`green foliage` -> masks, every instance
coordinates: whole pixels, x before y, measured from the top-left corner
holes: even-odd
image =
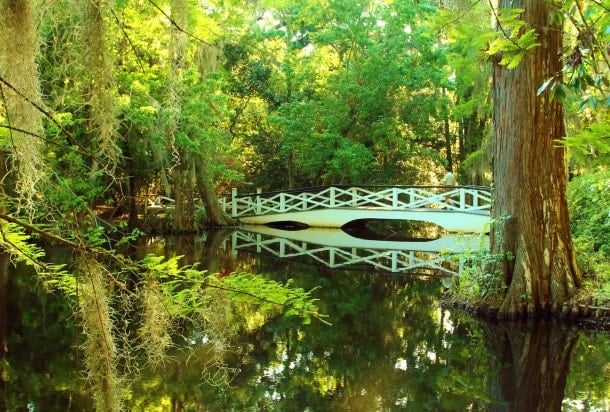
[[[341,183],[362,182],[368,180],[366,175],[370,173],[370,164],[374,162],[373,154],[363,145],[356,142],[351,142],[347,140],[343,140],[339,142],[338,147],[328,165],[328,172],[323,176],[329,181]]]
[[[440,96],[440,88],[448,86],[445,49],[438,39],[438,33],[421,22],[435,16],[436,8],[411,1],[398,1],[387,4],[337,1],[318,9],[313,1],[302,4],[276,3],[270,12],[281,21],[287,35],[282,37],[275,26],[261,25],[252,29],[255,34],[262,30],[268,34],[261,43],[253,34],[245,35],[239,46],[230,47],[229,59],[230,81],[234,86],[229,91],[250,110],[239,109],[235,116],[240,138],[258,160],[252,169],[258,187],[274,189],[335,183],[368,183],[413,182],[418,170],[414,167],[428,151],[437,153],[444,148],[441,124],[448,115],[450,102]],[[288,34],[307,31],[307,48],[294,48]],[[256,76],[258,67],[264,67],[264,76]],[[318,10],[313,13],[300,13],[309,9]],[[243,116],[256,113],[255,118]]]
[[[496,58],[500,55],[499,64],[505,66],[509,69],[516,68],[528,51],[540,45],[536,42],[537,38],[536,29],[525,29],[525,23],[520,17],[523,12],[522,9],[501,8],[501,14],[497,16],[499,30],[498,37],[491,42],[486,52],[487,56]]]
[[[471,303],[484,302],[490,303],[494,299],[501,295],[498,291],[503,291],[507,286],[504,282],[504,274],[502,270],[504,263],[514,259],[513,253],[502,251],[498,253],[491,253],[488,249],[486,242],[488,236],[484,231],[481,235],[481,240],[480,245],[476,250],[468,251],[454,257],[464,263],[463,267],[458,278],[454,279],[452,293],[458,298]],[[508,219],[507,216],[489,224],[496,232],[496,238],[501,239],[500,235],[502,226]]]
[[[571,225],[578,263],[581,270],[585,275],[585,281],[589,283],[593,293],[610,297],[610,289],[608,285],[610,280],[610,173],[606,168],[595,172],[576,177],[568,185],[568,201]]]
[[[610,164],[610,122],[610,118],[607,114],[602,121],[597,122],[584,127],[577,130],[559,142],[570,149],[570,156],[576,160],[580,164],[587,164],[591,167],[596,165],[603,166]]]
[[[608,29],[610,21],[610,15],[607,4],[600,2],[586,2],[570,0],[563,2],[561,8],[551,18],[565,26],[563,58],[565,63],[562,72],[563,76],[555,76],[548,79],[537,89],[539,95],[548,89],[550,97],[564,103],[568,109],[580,114],[585,127],[595,115],[595,111],[606,110],[610,104],[610,62],[607,57],[607,45],[610,40],[610,33]]]
[[[57,172],[58,181],[51,182],[45,189],[48,200],[63,212],[83,212],[88,210],[90,202],[103,192],[96,177],[101,177],[101,173],[92,175],[86,161],[77,148],[71,147],[65,152],[56,156],[51,163]]]
[[[504,289],[503,280],[503,274],[499,267],[502,262],[511,256],[503,254],[492,254],[487,251],[482,251],[474,253],[470,253],[462,257],[465,267],[460,273],[459,278],[455,279],[452,291],[453,295],[471,303],[484,302],[497,296],[498,291]]]
[[[201,296],[212,291],[226,293],[232,302],[238,305],[244,303],[249,305],[269,317],[280,315],[287,317],[300,317],[304,323],[309,323],[313,317],[322,320],[324,316],[320,314],[311,293],[294,287],[288,282],[284,285],[247,273],[236,273],[220,278],[215,274],[210,275],[193,267],[179,267],[180,256],[165,259],[159,256],[149,255],[143,259],[142,264],[151,271],[150,276],[160,281],[160,285],[167,299],[173,301],[170,307],[183,316],[196,312],[205,301]]]
[[[587,110],[604,109],[610,106],[610,82],[609,78],[610,66],[607,56],[607,46],[610,39],[610,15],[607,2],[584,2],[571,0],[562,3],[561,17],[566,23],[566,32],[572,35],[566,37],[567,41],[564,53],[565,65],[563,69],[565,86],[567,91],[571,92],[579,102],[579,110]]]
[[[63,265],[44,262],[45,254],[43,249],[35,243],[35,239],[21,226],[14,223],[6,222],[0,219],[0,251],[9,255],[13,263],[22,263],[35,269],[39,276],[51,279],[63,276],[67,273]]]

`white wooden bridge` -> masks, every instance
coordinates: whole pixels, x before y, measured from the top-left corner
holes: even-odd
[[[244,224],[262,225],[283,222],[296,222],[312,227],[339,228],[352,221],[363,219],[392,220],[411,220],[435,223],[450,232],[460,232],[475,233],[483,231],[490,220],[491,192],[490,187],[472,186],[349,186],[336,185],[286,191],[238,195],[234,188],[231,199],[222,199],[222,205],[225,211]]]
[[[339,229],[323,228],[311,228],[294,231],[287,231],[260,225],[244,225],[238,230],[233,231],[231,235],[231,252],[246,251],[259,254],[266,253],[281,258],[305,258],[315,263],[334,269],[363,268],[370,269],[371,266],[380,271],[399,273],[415,272],[430,275],[458,275],[463,265],[463,253],[489,247],[487,237],[471,235],[449,235],[437,239],[417,241],[388,241],[370,240],[354,237]]]

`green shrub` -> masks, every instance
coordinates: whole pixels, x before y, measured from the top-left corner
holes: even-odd
[[[610,281],[610,170],[601,170],[574,178],[568,185],[568,202],[573,238],[579,267],[587,279],[594,277],[601,281]]]

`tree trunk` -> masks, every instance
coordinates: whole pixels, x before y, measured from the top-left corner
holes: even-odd
[[[228,226],[235,225],[235,221],[220,207],[214,185],[213,165],[219,162],[216,150],[205,149],[196,157],[195,166],[195,171],[197,190],[206,214],[206,224],[217,227]],[[220,50],[216,47],[205,44],[200,44],[197,50],[198,71],[201,78],[201,83],[205,81],[209,74],[217,70],[219,62]],[[211,103],[210,106],[217,115],[220,115]]]
[[[443,121],[443,132],[445,143],[446,154],[447,166],[453,170],[456,171],[454,167],[453,152],[452,148],[453,142],[451,136],[449,119],[448,114],[445,114]],[[446,88],[442,88],[443,101],[445,100],[447,92]]]
[[[212,226],[222,227],[223,226],[231,226],[236,224],[235,220],[224,211],[220,206],[212,183],[212,179],[208,176],[207,167],[204,163],[205,159],[196,164],[197,187],[206,213],[206,223]]]
[[[528,28],[537,28],[539,46],[527,52],[519,66],[509,69],[495,62],[493,69],[494,105],[493,168],[495,187],[495,201],[492,212],[494,223],[491,233],[491,252],[503,255],[503,261],[498,263],[505,287],[497,291],[502,301],[498,314],[499,318],[512,318],[530,315],[540,315],[556,309],[574,296],[581,283],[573,252],[566,197],[566,181],[567,171],[563,148],[555,141],[564,137],[563,108],[559,102],[550,100],[547,92],[537,96],[537,89],[551,76],[561,76],[560,52],[562,45],[562,27],[549,23],[549,17],[555,7],[552,2],[536,0],[502,1],[524,9],[523,16]]]
[[[8,322],[9,318],[8,313],[8,302],[9,296],[8,289],[9,285],[8,278],[10,258],[9,254],[4,252],[0,254],[0,313],[4,314],[0,318],[0,359],[4,359],[5,356],[8,350],[8,342],[7,338],[8,330]],[[0,387],[1,389],[4,382],[4,376],[0,373]]]
[[[173,185],[175,200],[174,223],[174,229],[178,232],[195,232],[195,215],[193,190],[194,186],[193,171],[193,167],[188,167],[187,160],[183,159],[181,164],[174,168],[172,173],[173,179]]]
[[[171,16],[173,21],[170,38],[170,81],[168,107],[170,118],[168,122],[170,142],[170,147],[175,163],[171,169],[175,203],[174,230],[181,232],[190,232],[195,231],[193,190],[194,186],[192,158],[186,149],[178,144],[177,139],[180,129],[180,121],[182,109],[181,92],[183,85],[187,44],[186,34],[182,31],[186,28],[188,20],[186,0],[171,0]]]

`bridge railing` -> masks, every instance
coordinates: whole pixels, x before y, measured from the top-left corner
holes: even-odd
[[[336,185],[278,192],[273,192],[238,195],[234,188],[231,200],[224,199],[221,203],[226,211],[235,217],[305,211],[327,208],[373,208],[389,210],[401,210],[431,208],[443,208],[451,210],[476,213],[489,211],[491,202],[491,191],[490,187],[474,186],[351,186]]]

